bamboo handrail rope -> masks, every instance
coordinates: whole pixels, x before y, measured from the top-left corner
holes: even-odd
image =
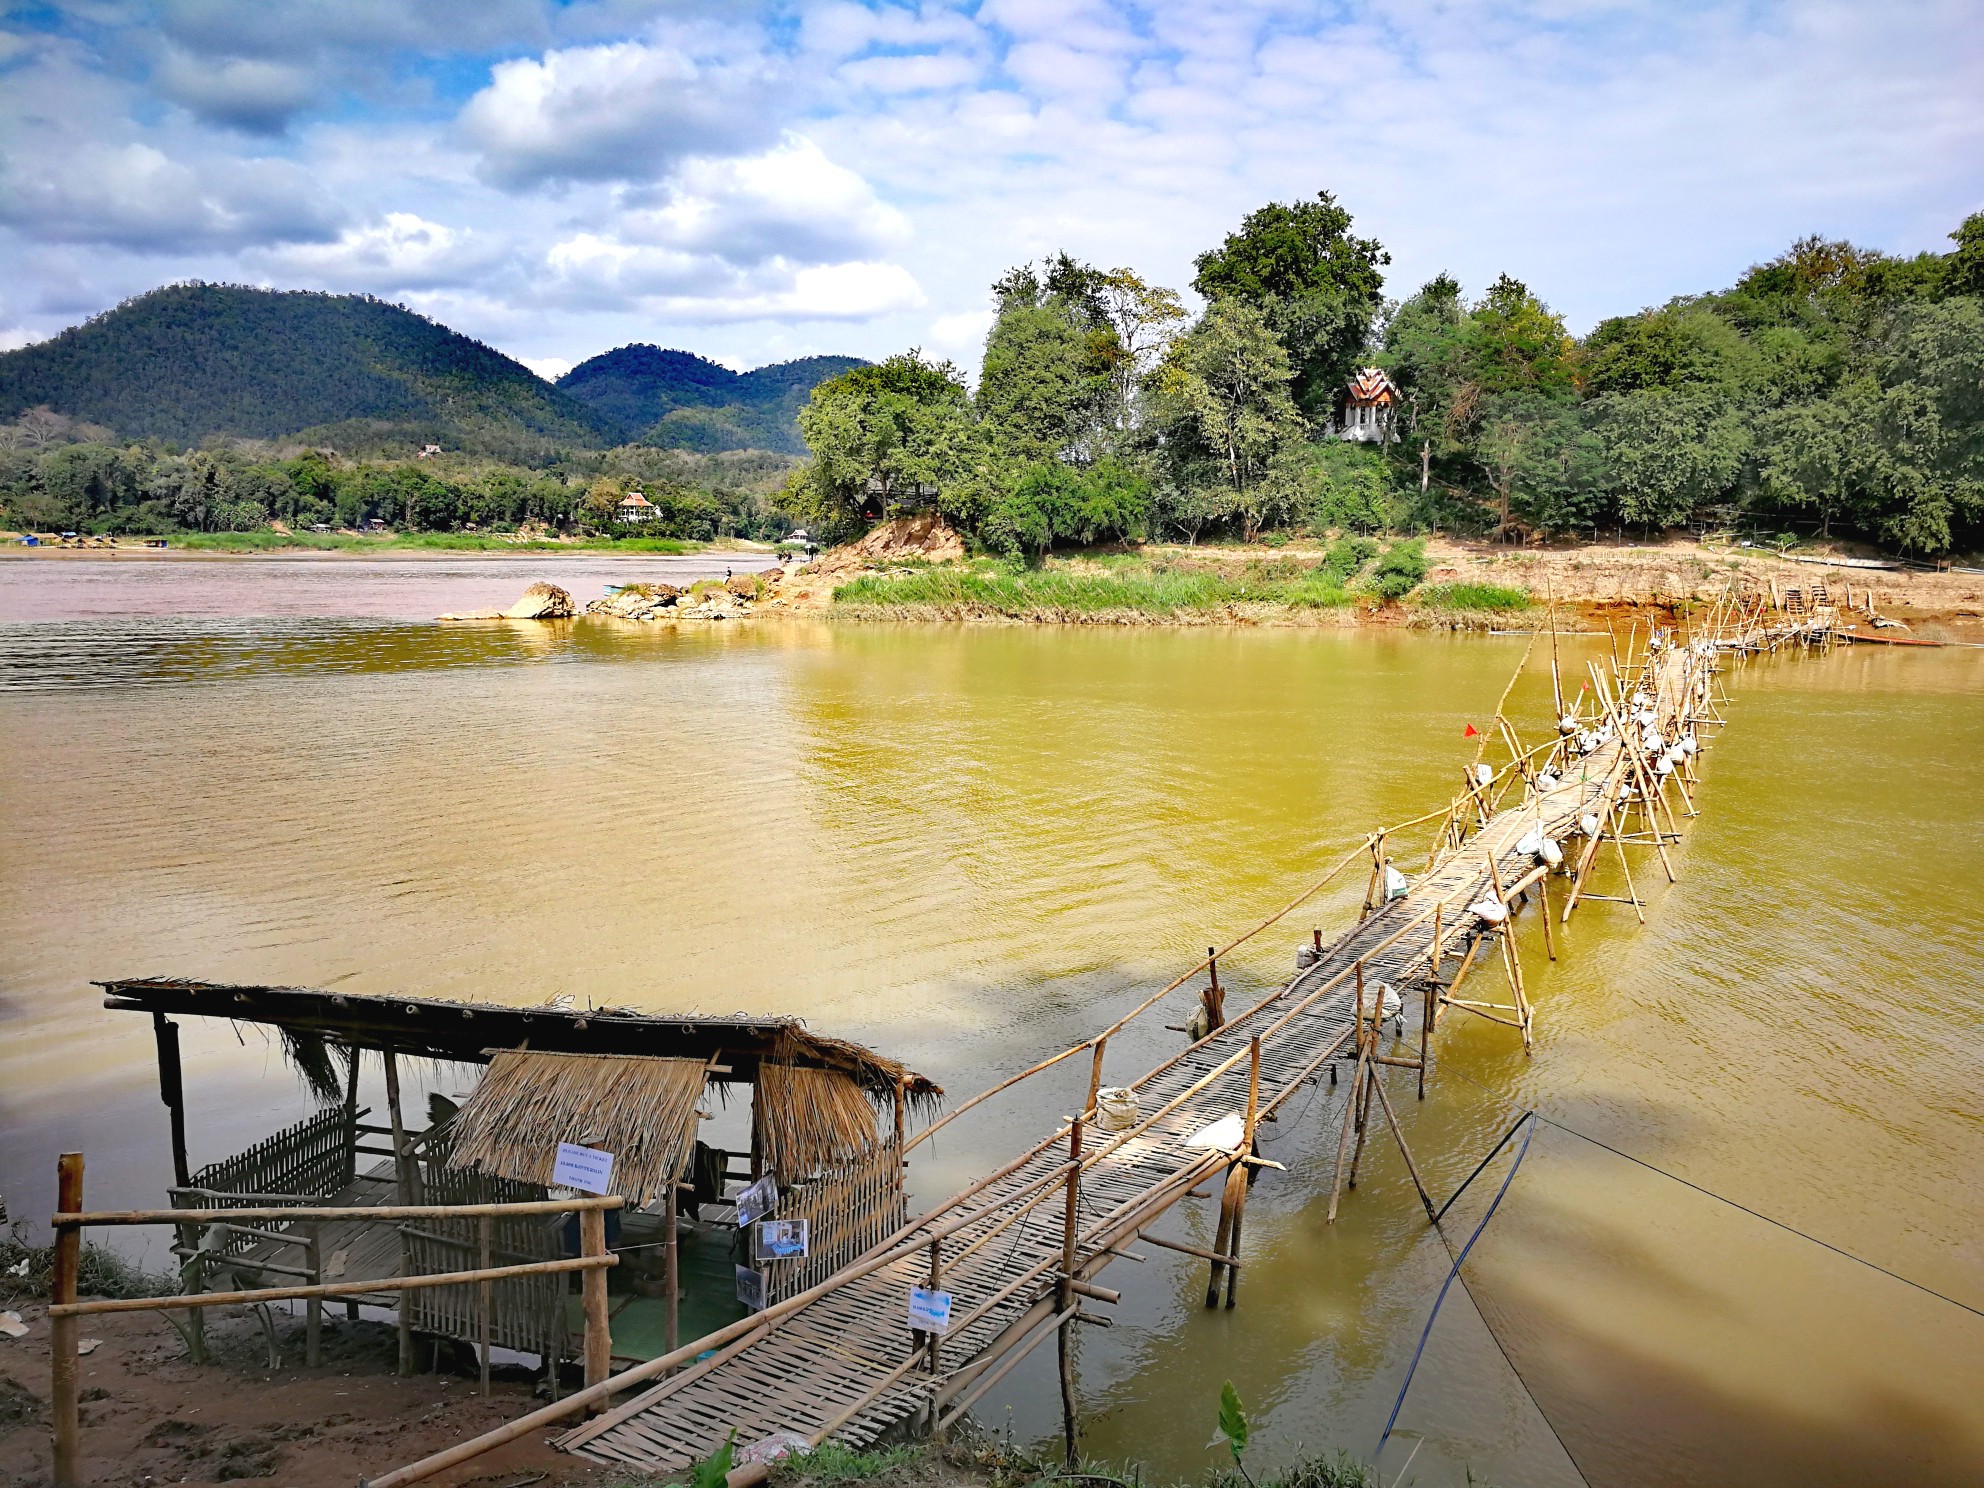
[[[1109,1038],[1216,961],[1274,925],[1318,893],[1377,840],[1442,817],[1450,817],[1454,808],[1451,801],[1448,806],[1373,832],[1347,853],[1318,881],[1272,915],[1199,962],[1102,1031],[1002,1081],[962,1103],[912,1137],[904,1144],[904,1154],[980,1103]],[[1534,756],[1557,747],[1554,739],[1533,748],[1502,767],[1490,781],[1493,786]]]
[[[308,1299],[466,1284],[519,1276],[590,1271],[618,1265],[618,1258],[610,1255],[602,1257],[585,1256],[466,1271],[343,1281],[329,1284],[223,1292],[206,1292],[158,1297],[104,1299],[52,1305],[47,1309],[50,1318],[152,1310],[170,1310]]]
[[[50,1226],[185,1225],[190,1214],[201,1224],[218,1222],[363,1219],[368,1220],[495,1216],[537,1216],[591,1209],[618,1209],[624,1200],[616,1194],[588,1198],[457,1205],[414,1205],[293,1208],[252,1208],[204,1210],[173,1209],[52,1214]]]

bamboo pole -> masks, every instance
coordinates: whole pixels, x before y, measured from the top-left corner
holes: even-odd
[[[1525,1053],[1530,1053],[1532,1048],[1531,1025],[1532,1017],[1525,993],[1520,965],[1513,946],[1513,912],[1503,891],[1494,855],[1491,851],[1487,856],[1489,877],[1498,900],[1505,910],[1505,918],[1499,932],[1504,958],[1522,1025],[1523,1040]]]
[[[184,1190],[190,1186],[184,1103],[179,1026],[155,1011],[153,1019],[161,1099],[168,1108],[171,1150],[176,1189]],[[181,1269],[181,1283],[191,1290],[201,1290],[204,1282],[204,1263],[200,1256],[199,1231],[195,1224],[182,1224],[177,1233],[177,1242],[188,1257]],[[190,1312],[186,1333],[189,1357],[196,1365],[207,1362],[203,1312]]]
[[[51,1395],[53,1478],[55,1488],[79,1488],[79,1386],[78,1327],[70,1308],[75,1307],[80,1266],[81,1230],[74,1224],[57,1224],[55,1231],[51,1299]],[[81,1209],[84,1162],[81,1153],[63,1153],[58,1160],[58,1207],[67,1214]]]
[[[478,1380],[480,1392],[486,1399],[491,1393],[491,1362],[492,1340],[491,1320],[492,1284],[486,1278],[478,1283]],[[484,1215],[477,1220],[478,1240],[478,1268],[485,1271],[492,1268],[493,1218]]]
[[[1261,1038],[1257,1035],[1250,1040],[1251,1059],[1248,1100],[1240,1152],[1244,1158],[1253,1154],[1259,1107],[1261,1050]],[[1228,1251],[1229,1259],[1237,1262],[1240,1251],[1245,1206],[1249,1187],[1249,1173],[1243,1162],[1237,1162],[1228,1180],[1229,1186],[1237,1185]],[[1227,1268],[1225,1307],[1230,1311],[1236,1304],[1238,1266],[1234,1263]]]
[[[313,1298],[306,1302],[306,1335],[305,1358],[306,1367],[314,1369],[321,1365],[322,1300]],[[313,1281],[321,1281],[321,1266],[320,1225],[311,1222],[305,1229],[305,1264]]]
[[[1381,1078],[1374,1072],[1372,1079],[1381,1107],[1400,1150],[1409,1174],[1425,1208],[1431,1223],[1435,1217],[1435,1206],[1420,1177],[1399,1123],[1391,1106]]]
[[[674,1353],[678,1346],[679,1308],[679,1186],[672,1181],[668,1187],[665,1208],[664,1283],[666,1294],[665,1321],[665,1352]],[[900,1183],[900,1170],[896,1179]]]
[[[155,1310],[183,1310],[192,1307],[238,1305],[461,1285],[520,1276],[589,1271],[617,1264],[617,1257],[609,1255],[602,1258],[581,1257],[513,1264],[490,1269],[353,1280],[322,1284],[157,1297],[102,1299],[53,1305],[48,1309],[50,1318]]]
[[[584,1271],[582,1282],[582,1301],[584,1316],[584,1360],[585,1384],[589,1387],[603,1382],[611,1374],[611,1334],[606,1270],[602,1265]],[[583,1211],[579,1217],[582,1258],[607,1258],[604,1210],[594,1208]]]
[[[408,1168],[410,1160],[402,1114],[401,1093],[395,1050],[389,1046],[383,1050],[384,1072],[390,1123],[396,1195],[403,1206],[414,1203],[415,1194]],[[403,1297],[396,1301],[397,1370],[400,1376],[412,1375],[414,1363],[410,1308]],[[401,1271],[407,1271],[411,1257],[403,1236],[401,1242]]]
[[[1082,1161],[1083,1119],[1078,1114],[1069,1126],[1069,1172],[1066,1189],[1061,1267],[1062,1279],[1058,1284],[1058,1311],[1064,1318],[1058,1329],[1058,1358],[1064,1429],[1064,1459],[1067,1467],[1073,1469],[1079,1461],[1077,1406],[1070,1347],[1073,1315],[1076,1309],[1070,1280],[1075,1270],[1077,1225]]]
[[[371,1221],[479,1217],[484,1215],[527,1217],[620,1208],[624,1201],[618,1194],[557,1200],[534,1200],[509,1203],[439,1204],[434,1205],[250,1207],[194,1211],[204,1223],[247,1223],[298,1220],[318,1221],[367,1220]],[[61,1212],[51,1216],[50,1225],[72,1224],[93,1227],[144,1225],[179,1225],[190,1211],[177,1209],[75,1213]]]

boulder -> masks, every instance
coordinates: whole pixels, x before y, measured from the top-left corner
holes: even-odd
[[[678,602],[682,592],[668,584],[635,584],[621,588],[613,594],[593,601],[587,607],[587,613],[636,620],[654,620]]]
[[[542,582],[532,584],[517,603],[504,613],[504,618],[517,619],[560,619],[572,617],[575,611],[572,599],[568,592],[557,586]]]
[[[733,574],[724,584],[724,589],[735,596],[748,600],[756,597],[759,585],[756,573]]]

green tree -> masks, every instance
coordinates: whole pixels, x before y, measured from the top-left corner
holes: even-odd
[[[1115,337],[1113,328],[1095,323],[1081,303],[1050,295],[1032,302],[1016,295],[1003,302],[986,342],[977,402],[987,433],[1005,457],[1024,463],[1061,458],[1085,462],[1099,455],[1101,441],[1113,428]]]
[[[1383,268],[1391,259],[1378,240],[1353,236],[1351,215],[1325,190],[1312,201],[1268,204],[1247,215],[1239,230],[1195,260],[1194,290],[1209,300],[1236,299],[1258,308],[1285,348],[1291,363],[1293,400],[1305,415],[1318,420],[1332,413],[1339,392],[1360,361],[1381,302]]]
[[[1945,260],[1944,288],[1949,295],[1984,296],[1984,210],[1968,215],[1956,230],[1947,235],[1958,246]]]
[[[796,474],[788,494],[794,508],[818,525],[836,531],[853,530],[865,510],[963,510],[986,470],[968,391],[950,362],[929,362],[913,349],[877,365],[855,368],[816,386],[798,420],[813,460]]]
[[[1649,527],[1677,526],[1697,510],[1722,498],[1733,489],[1749,452],[1749,430],[1737,409],[1715,392],[1646,389],[1605,395],[1593,404],[1593,416],[1602,440],[1622,519]]]
[[[1288,395],[1291,374],[1288,355],[1259,310],[1241,300],[1216,299],[1193,329],[1173,342],[1155,376],[1153,400],[1161,452],[1179,490],[1220,493],[1227,515],[1238,519],[1250,540],[1279,505],[1292,505],[1293,494],[1285,480],[1270,478],[1273,458],[1302,433],[1301,419]]]

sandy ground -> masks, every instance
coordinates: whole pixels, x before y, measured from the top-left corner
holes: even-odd
[[[301,1319],[278,1315],[286,1367],[270,1372],[261,1328],[244,1308],[208,1312],[212,1364],[187,1363],[178,1334],[156,1313],[110,1314],[84,1320],[83,1336],[102,1340],[81,1362],[83,1482],[129,1488],[172,1483],[203,1485],[263,1478],[296,1488],[350,1488],[366,1475],[383,1473],[526,1413],[539,1405],[523,1372],[499,1372],[490,1399],[480,1397],[474,1373],[395,1375],[396,1339],[391,1327],[371,1322],[347,1324],[337,1308],[326,1309],[322,1366],[304,1369]],[[50,1480],[51,1451],[48,1432],[49,1328],[43,1303],[12,1303],[32,1330],[23,1339],[0,1339],[0,1488],[43,1488]],[[566,1485],[630,1485],[642,1481],[554,1451],[537,1432],[430,1481],[442,1488],[562,1488]]]
[[[1678,538],[1632,546],[1607,544],[1517,548],[1494,544],[1435,539],[1428,541],[1428,584],[1477,583],[1526,588],[1541,601],[1553,597],[1572,619],[1603,625],[1616,620],[1622,629],[1631,613],[1651,608],[1665,612],[1684,601],[1711,602],[1733,579],[1807,593],[1823,577],[1831,602],[1844,608],[1849,588],[1857,608],[1871,592],[1876,611],[1909,627],[1881,634],[1956,641],[1984,639],[1984,573],[1863,570],[1802,553],[1795,559]],[[819,612],[831,606],[834,589],[891,558],[926,556],[911,543],[886,553],[870,541],[858,549],[839,549],[806,568],[790,571],[767,611]],[[1323,558],[1323,543],[1270,547],[1151,545],[1139,550],[1151,560],[1196,563],[1235,569],[1278,558],[1310,563]],[[1415,620],[1410,606],[1359,607],[1298,617],[1319,624],[1402,624]],[[1274,623],[1272,613],[1238,606],[1230,619],[1245,623]],[[1513,628],[1544,623],[1544,612],[1497,621]],[[1876,633],[1862,618],[1859,630]]]

